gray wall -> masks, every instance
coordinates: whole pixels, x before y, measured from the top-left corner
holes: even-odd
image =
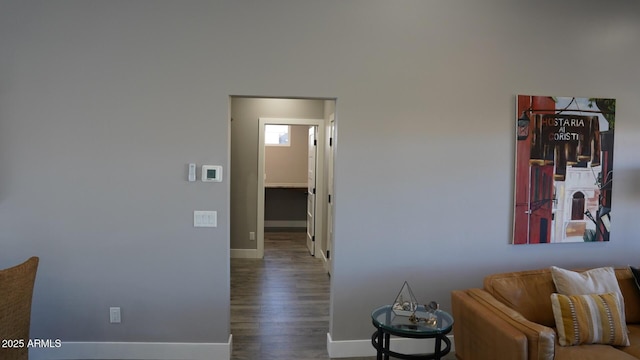
[[[232,180],[231,191],[231,249],[257,249],[257,241],[249,241],[249,232],[257,232],[257,187],[259,118],[291,118],[324,119],[324,101],[307,99],[275,99],[240,97],[231,97],[231,176]]]
[[[218,53],[204,46],[217,38],[207,26],[218,11],[205,3],[78,1],[1,1],[0,6],[0,102],[0,265],[9,265],[34,254],[41,258],[33,304],[32,337],[77,341],[228,342],[229,324],[229,178],[222,183],[187,182],[187,163],[228,165],[228,89],[217,87],[219,71],[211,71]],[[193,210],[218,210],[218,228],[193,228]],[[108,323],[109,305],[122,307],[122,324],[114,325]]]
[[[637,265],[640,197],[640,103],[640,3],[633,1],[458,1],[215,1],[2,1],[0,10],[0,265],[9,265],[32,255],[42,256],[34,300],[33,337],[69,340],[227,342],[229,330],[229,267],[230,183],[254,190],[255,172],[236,173],[233,165],[223,184],[186,183],[187,162],[229,165],[229,95],[336,97],[339,133],[336,164],[336,210],[331,303],[331,329],[333,340],[367,339],[372,331],[368,310],[391,300],[406,279],[420,300],[436,299],[448,310],[450,290],[479,285],[486,273],[549,266]],[[618,98],[612,234],[610,243],[511,246],[515,97],[517,93],[566,96],[597,96]],[[193,229],[192,210],[218,210],[218,229]],[[123,325],[107,325],[108,306],[123,307]]]

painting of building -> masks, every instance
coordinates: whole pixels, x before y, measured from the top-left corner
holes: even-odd
[[[513,244],[522,244],[609,241],[611,220],[611,194],[613,175],[613,139],[615,123],[615,99],[538,96],[519,95],[517,99],[514,227]]]

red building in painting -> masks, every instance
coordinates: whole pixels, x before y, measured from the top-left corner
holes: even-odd
[[[528,96],[519,95],[517,103],[517,113],[529,118],[527,137],[519,139],[516,144],[516,173],[515,177],[516,185],[515,189],[514,244],[541,243],[549,242],[551,237],[553,186],[553,171],[554,167],[553,160],[535,159],[531,161],[532,149],[536,152],[536,141],[540,140],[535,132],[535,121],[531,122],[532,109],[555,109],[555,103],[550,97]],[[556,111],[547,111],[548,114],[552,114]]]

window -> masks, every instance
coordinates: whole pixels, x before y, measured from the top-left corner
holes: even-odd
[[[274,125],[266,124],[265,127],[265,145],[272,146],[290,146],[290,135],[289,137],[290,129],[290,125]]]

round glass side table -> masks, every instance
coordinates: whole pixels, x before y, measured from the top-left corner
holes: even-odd
[[[391,305],[386,305],[374,310],[371,315],[373,324],[376,329],[372,336],[372,344],[377,351],[377,360],[388,360],[390,356],[401,359],[427,360],[432,359],[440,359],[451,351],[451,342],[446,335],[451,332],[454,321],[452,316],[447,312],[440,310],[431,311],[426,310],[424,306],[419,305],[415,313],[415,318],[412,322],[409,316],[399,316],[394,313]],[[392,335],[399,337],[408,338],[427,339],[431,338],[435,339],[435,344],[433,353],[421,354],[403,354],[390,350],[390,340]],[[441,348],[444,341],[445,347]]]

